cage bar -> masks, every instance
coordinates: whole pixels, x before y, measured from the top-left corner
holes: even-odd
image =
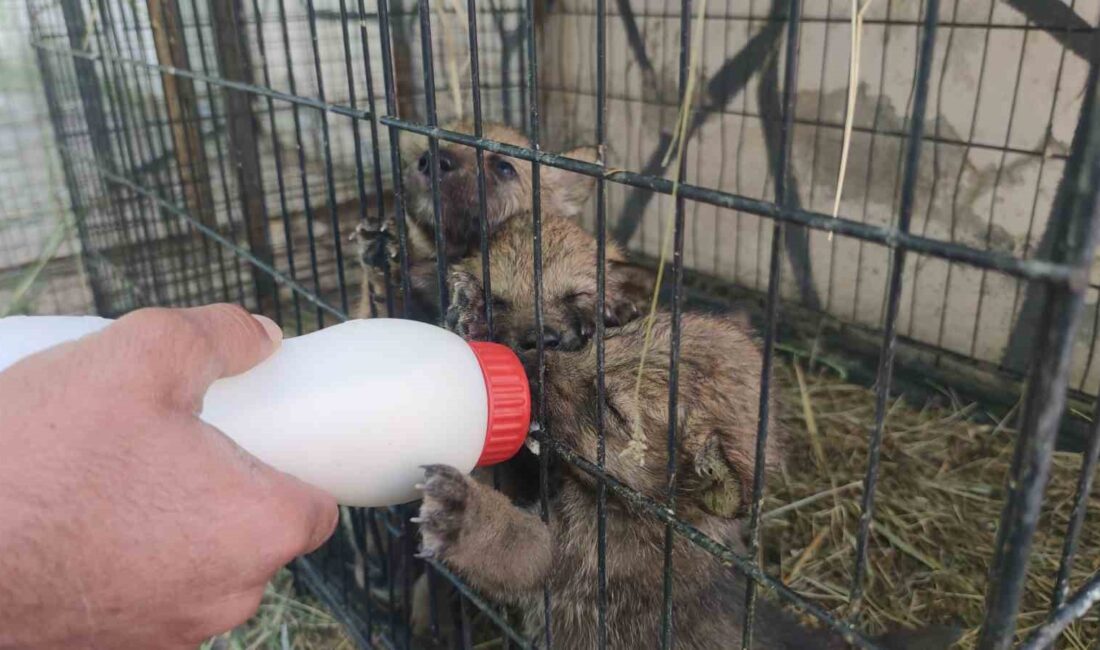
[[[1068,283],[1073,272],[1067,265],[1043,259],[1023,259],[1000,253],[976,249],[963,245],[916,235],[889,228],[801,209],[784,209],[770,202],[687,183],[678,185],[677,194],[688,200],[709,204],[826,232],[830,232],[890,247],[903,247],[910,251],[1000,272],[1020,278],[1058,284]],[[667,195],[672,195],[673,181],[664,178],[614,169],[552,153],[520,147],[439,128],[434,128],[396,117],[384,116],[379,119],[383,124],[411,132],[469,146],[479,146],[489,151],[598,178]]]
[[[156,154],[157,145],[162,153],[168,151],[163,132],[159,127],[153,130],[154,124],[150,122],[148,112],[143,104],[138,104],[138,113],[142,122],[141,131],[148,135],[149,156],[143,163]],[[157,209],[167,234],[158,236],[159,239],[178,239],[180,235],[174,227],[176,225],[167,213]],[[175,304],[181,304],[186,294],[186,287],[176,282],[169,281],[165,289],[165,295],[171,288],[173,295],[167,298]],[[170,172],[167,185],[169,192],[167,192],[162,174],[158,171],[154,178],[154,183],[159,194],[163,195],[167,193],[173,201],[176,200]],[[175,259],[174,269],[169,270],[169,275],[175,273],[176,277],[184,278],[190,263],[185,266],[185,258],[191,258],[186,250]],[[140,78],[136,69],[132,71],[139,94],[143,92]],[[154,119],[157,124],[164,124],[159,114],[159,106],[153,104]],[[127,50],[132,56],[133,44],[131,39],[127,37]],[[152,87],[152,75],[146,70],[148,87]],[[130,30],[138,35],[139,43],[143,41],[140,30]],[[125,12],[120,6],[120,12],[125,26]],[[153,142],[151,133],[157,134],[158,140]],[[134,16],[135,25],[138,20],[135,9]]]
[[[292,101],[291,108],[296,146],[298,168],[308,243],[310,268],[313,281],[313,293],[318,296],[322,295],[318,265],[314,227],[315,218],[312,206],[310,187],[308,178],[299,104]],[[285,0],[278,0],[281,34],[287,61],[287,73],[290,95],[295,97],[297,85],[293,67]],[[317,327],[323,327],[325,311],[318,306],[315,312]],[[288,248],[293,246],[293,238],[287,240]]]
[[[602,316],[605,312],[606,298],[607,228],[607,200],[605,179],[601,176],[596,179],[596,276],[597,284],[595,313],[596,387],[597,467],[603,471],[606,461],[606,395],[605,322]],[[606,0],[596,0],[596,53],[596,142],[599,164],[604,166],[607,144],[607,15]],[[607,624],[608,595],[607,590],[607,487],[602,479],[597,481],[597,649],[604,650],[608,645]]]
[[[407,247],[407,228],[405,220],[404,197],[400,153],[400,129],[395,125],[388,125],[391,156],[391,172],[393,179],[394,210],[398,239],[400,263],[402,307],[400,316],[408,318],[408,305],[412,295]],[[378,0],[381,48],[383,65],[387,115],[397,115],[396,91],[393,70],[393,56],[391,50],[391,29],[388,0]],[[393,292],[387,288],[388,302]]]
[[[470,62],[470,85],[474,127],[474,138],[482,139],[484,134],[481,89],[480,62],[477,26],[477,13],[476,0],[467,0],[467,27]],[[487,199],[484,172],[484,149],[475,146],[476,176],[479,211],[478,215],[480,240],[479,247],[482,258],[482,269],[483,291],[486,296],[492,296],[492,286],[489,259],[489,226],[485,208]],[[485,300],[485,312],[487,331],[493,333],[493,315],[492,300]]]
[[[328,115],[327,111],[320,111],[325,174],[325,184],[331,221],[333,244],[336,259],[337,277],[341,307],[345,314],[349,311],[339,223],[334,181]],[[318,47],[315,9],[313,0],[306,0],[307,8],[318,96],[321,103],[326,103],[325,96],[324,77]]]
[[[1100,112],[1097,108],[1097,67],[1094,63],[1090,68],[1085,98],[1071,156],[1054,208],[1061,215],[1060,230],[1061,245],[1054,250],[1058,260],[1079,267],[1078,282],[1064,286],[1047,288],[1039,338],[1036,342],[1022,414],[1020,432],[1008,485],[1009,491],[998,532],[987,596],[987,610],[979,646],[983,650],[998,650],[1010,647],[1013,640],[1032,543],[1047,482],[1057,426],[1065,404],[1069,359],[1075,334],[1083,308],[1087,274],[1094,254],[1098,229],[1095,199],[1100,177]]]
[[[1060,607],[1055,612],[1050,621],[1035,630],[1020,648],[1024,650],[1041,650],[1052,647],[1062,632],[1074,621],[1084,616],[1100,602],[1100,571],[1097,571],[1085,584],[1082,588]]]
[[[773,225],[765,315],[763,352],[752,490],[752,501],[750,507],[748,557],[759,562],[760,518],[764,491],[767,442],[769,431],[770,406],[778,312],[781,265],[781,246],[784,239],[784,222],[776,221]],[[779,154],[774,172],[776,203],[784,207],[790,206],[790,157],[792,144],[800,45],[800,27],[802,8],[800,0],[790,0],[788,7],[782,106],[784,120],[780,136]],[[741,650],[747,650],[751,647],[755,624],[757,582],[750,580],[746,584],[745,609]]]
[[[862,601],[869,540],[873,517],[874,493],[877,480],[881,441],[884,431],[897,337],[897,320],[907,247],[901,244],[893,249],[887,307],[879,368],[876,380],[876,399],[874,423],[869,442],[869,459],[862,494],[860,527],[857,542],[854,576],[849,598],[849,606],[854,615],[858,614]],[[904,178],[896,228],[899,232],[908,233],[911,222],[923,133],[929,81],[934,48],[939,6],[939,0],[927,0],[926,4],[913,106],[910,119],[910,134],[907,142]]]
[[[286,260],[288,277],[296,283],[296,268],[286,185],[283,168],[283,149],[276,126],[274,98],[268,94],[265,98],[271,142],[278,194],[279,211],[283,235],[286,245]],[[255,19],[255,32],[264,85],[271,87],[271,77],[263,31],[263,21],[258,0],[252,0],[252,8]],[[299,336],[303,333],[303,326],[300,296],[297,292],[291,292],[291,300],[293,308],[295,331]],[[284,324],[280,318],[279,324]]]
[[[1100,457],[1100,419],[1094,416],[1092,432],[1087,446],[1082,455],[1081,468],[1069,526],[1065,532],[1062,556],[1051,599],[1052,612],[1060,608],[1065,602],[1069,589],[1069,580],[1088,508],[1088,500],[1091,494],[1093,480]]]
[[[222,200],[226,208],[226,216],[230,226],[230,236],[235,242],[237,238],[234,222],[234,211],[230,191],[229,176],[226,170],[226,155],[220,139],[214,141],[218,175],[222,191]],[[225,270],[224,251],[219,247],[217,253],[223,299],[229,301],[228,277]],[[200,67],[208,77],[210,71],[205,40],[200,29],[197,35]],[[189,141],[187,145],[198,147],[205,158],[205,146],[203,138],[201,120],[197,112],[198,108],[196,103],[196,122],[194,129],[195,141]],[[237,275],[237,298],[241,305],[245,303],[241,266],[239,258],[234,258],[234,265]],[[222,131],[222,125],[216,110],[211,113],[211,119],[215,132]],[[214,177],[209,172],[208,161],[200,170],[208,175],[207,185],[212,193]],[[211,203],[211,227],[221,230],[217,222],[216,207]],[[190,5],[192,14],[197,21],[200,14],[197,0],[191,0]],[[258,243],[254,251],[260,255],[264,255],[262,244]],[[236,62],[237,72],[243,74],[245,69],[241,62]],[[213,96],[211,84],[206,84],[207,94],[211,101]],[[195,161],[200,161],[200,153],[196,152],[194,156]],[[182,17],[179,36],[183,39]],[[257,293],[256,297],[258,304],[262,297]],[[187,52],[185,47],[181,47],[185,56]],[[241,198],[247,200],[247,196],[242,194]],[[243,210],[253,206],[244,205]],[[223,17],[232,21],[231,16]],[[205,239],[203,243],[205,251],[206,244]],[[257,285],[256,290],[261,290]]]
[[[683,296],[683,263],[685,206],[684,199],[675,189],[686,180],[686,159],[682,154],[688,150],[688,141],[680,140],[676,145],[679,149],[677,175],[673,196],[675,204],[673,237],[671,319],[670,346],[668,376],[668,417],[667,440],[666,491],[667,507],[671,513],[676,510],[676,447],[678,422],[679,386],[679,366]],[[673,647],[675,631],[673,617],[673,555],[674,533],[671,524],[666,524],[664,541],[663,598],[661,633],[661,647],[666,650]],[[679,68],[679,94],[682,110],[690,114],[692,98],[687,95],[690,81],[692,0],[681,0]],[[662,248],[668,244],[662,239]]]
[[[429,135],[428,161],[434,223],[439,313],[439,322],[443,324],[448,304],[448,296],[446,280],[447,274],[448,249],[446,245],[442,217],[441,197],[439,189],[440,180],[439,175],[441,164],[438,139]],[[428,0],[418,0],[418,12],[420,20],[421,51],[425,89],[424,95],[427,125],[431,127],[439,126],[436,103],[436,90],[431,30],[431,12]]]
[[[534,426],[545,429],[546,406],[545,387],[546,368],[545,363],[545,344],[543,326],[543,278],[540,164],[532,159],[531,166],[534,289],[534,325],[536,337],[536,390],[534,416]],[[539,68],[537,50],[535,0],[525,0],[524,15],[523,19],[527,45],[526,78],[526,127],[530,142],[530,148],[536,152],[540,150],[540,125],[538,81]],[[549,523],[549,454],[539,453],[539,491],[540,513],[544,523]],[[543,639],[547,650],[553,649],[552,624],[552,604],[550,586],[548,582],[543,588],[544,624]]]

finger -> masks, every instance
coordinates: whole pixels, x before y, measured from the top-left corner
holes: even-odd
[[[261,554],[272,573],[297,557],[312,552],[322,545],[331,537],[339,522],[339,510],[334,497],[287,474],[272,470],[273,474],[278,474],[278,480],[266,490],[267,502],[266,511],[269,517],[265,524],[265,548]]]
[[[155,638],[151,639],[158,646],[164,642],[165,636],[178,638],[188,647],[193,649],[207,639],[227,632],[246,622],[258,611],[264,592],[264,584],[235,593],[226,594],[218,598],[211,599],[207,602],[193,603],[180,602],[179,611],[173,612],[175,620],[171,620],[167,625],[158,626],[160,639]]]
[[[202,438],[202,445],[194,447],[215,458],[208,465],[221,468],[219,478],[230,481],[230,491],[250,506],[235,508],[234,512],[243,528],[245,538],[260,541],[263,550],[260,564],[265,571],[273,572],[298,556],[315,550],[331,536],[338,522],[339,511],[333,496],[261,461],[213,426],[202,422],[201,426],[206,433]]]
[[[192,408],[198,405],[210,384],[217,379],[241,373],[264,360],[276,350],[283,336],[277,325],[265,317],[252,315],[238,306],[227,304],[216,304],[188,309],[142,309],[128,314],[102,332],[103,336],[114,341],[106,349],[116,349],[130,354],[133,362],[123,365],[144,390]]]
[[[265,316],[251,314],[237,305],[223,303],[180,310],[180,314],[198,328],[205,340],[211,345],[214,379],[236,375],[248,370],[267,358],[277,349],[282,340],[282,331],[278,325]]]
[[[321,490],[285,474],[285,491],[281,496],[285,518],[280,523],[298,533],[291,536],[284,563],[296,557],[316,550],[331,537],[339,522],[339,509],[333,496]]]

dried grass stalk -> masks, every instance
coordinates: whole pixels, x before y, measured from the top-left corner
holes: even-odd
[[[863,621],[873,631],[956,621],[968,629],[958,648],[974,648],[982,619],[988,568],[1002,507],[1005,483],[1016,437],[1007,420],[995,425],[978,423],[966,417],[974,407],[946,398],[919,408],[900,401],[890,409],[884,435]],[[763,536],[765,566],[771,574],[789,577],[791,587],[837,612],[843,613],[852,576],[860,491],[847,486],[860,481],[866,468],[868,431],[873,419],[874,392],[842,382],[826,370],[802,373],[782,364],[777,367],[779,413],[792,438],[785,469],[769,481]],[[1020,638],[1046,619],[1080,467],[1080,455],[1056,452],[1044,508],[1033,549],[1027,590],[1019,621]],[[1071,590],[1100,568],[1100,496],[1094,488],[1074,570]],[[1100,641],[1100,612],[1093,612],[1067,630],[1058,647],[1074,650],[1091,650]]]

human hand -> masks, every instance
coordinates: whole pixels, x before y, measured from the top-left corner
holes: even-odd
[[[278,346],[282,334],[276,325],[229,304],[189,309],[151,309],[135,311],[97,333],[26,358],[0,374],[0,604],[0,647],[158,648],[191,646],[241,623],[255,612],[266,584],[279,567],[322,544],[336,526],[338,511],[332,497],[260,462],[198,417],[205,391],[215,379],[241,373],[268,357]]]

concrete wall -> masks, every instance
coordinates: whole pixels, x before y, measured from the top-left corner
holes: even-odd
[[[1054,19],[1033,12],[1031,22],[1012,4],[1042,7],[1066,3],[959,0],[942,2],[912,231],[928,237],[1024,257],[1036,256],[1048,224],[1052,200],[1077,119],[1087,67],[1088,32],[1042,29]],[[785,24],[769,17],[785,13],[786,1],[711,0],[707,5],[699,70],[700,92],[688,160],[688,181],[755,198],[774,200],[769,160],[779,128],[758,116],[778,117]],[[846,218],[886,226],[895,220],[901,177],[901,163],[917,57],[921,3],[909,0],[873,0],[862,31],[859,86],[848,167],[839,213]],[[608,164],[613,167],[662,173],[659,161],[677,115],[679,7],[659,0],[630,0],[629,5],[644,51],[631,47],[628,24],[614,1],[608,21]],[[1024,365],[1031,336],[1012,335],[1025,299],[1028,287],[1010,277],[911,254],[905,272],[898,331],[913,340],[1019,370]],[[817,212],[832,213],[847,99],[851,34],[849,1],[804,2],[792,167],[800,206]],[[784,244],[783,297],[820,309],[839,320],[881,327],[890,253],[879,245],[795,230]],[[546,133],[561,143],[594,139],[595,81],[595,0],[562,0],[549,15],[543,47]],[[765,290],[772,224],[754,216],[689,203],[685,249],[687,265],[752,288]],[[662,220],[673,215],[673,200],[614,185],[609,189],[609,215],[632,249],[657,254]],[[1097,291],[1093,288],[1073,367],[1073,385],[1094,393],[1100,384],[1100,364],[1093,361]],[[1085,27],[1095,26],[1099,2],[1083,0],[1072,4]]]
[[[0,314],[10,311],[36,313],[82,313],[91,309],[91,295],[79,262],[79,245],[71,219],[69,198],[63,183],[58,154],[30,43],[25,3],[7,0],[0,3],[0,192],[4,198],[0,202]]]

